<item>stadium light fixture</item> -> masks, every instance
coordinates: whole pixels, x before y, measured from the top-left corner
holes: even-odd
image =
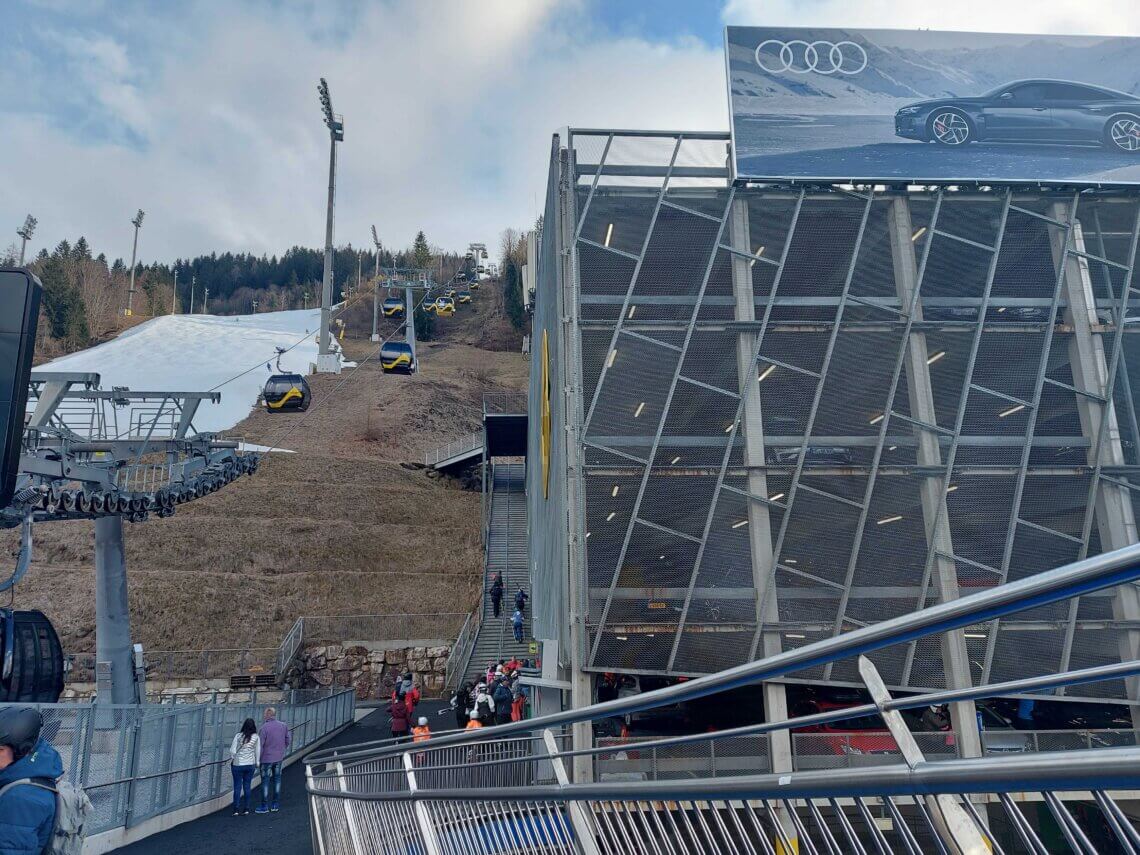
[[[604,246],[610,247],[610,245],[614,229],[614,225],[611,221],[608,225],[604,241]]]
[[[627,320],[632,320],[634,316],[635,311],[637,307],[636,305],[631,305],[627,316]]]
[[[680,462],[681,458],[680,456],[675,456],[671,461],[670,465],[675,465]]]
[[[639,418],[643,411],[645,407],[645,401],[639,403],[634,412],[634,417]]]
[[[888,516],[877,521],[876,525],[882,525],[891,523],[902,520],[904,516],[895,514],[897,515]]]
[[[611,350],[607,358],[606,367],[611,369],[617,356],[617,348]]]
[[[923,234],[927,231],[927,227],[923,226],[914,232],[911,239],[913,243],[914,242],[921,238]]]
[[[334,364],[330,364],[331,343],[330,328],[333,292],[333,237],[335,194],[336,156],[336,144],[344,140],[344,118],[334,112],[327,80],[322,77],[317,87],[325,124],[330,134],[330,149],[329,180],[326,215],[326,227],[318,359],[318,371],[339,372],[339,359],[334,356]]]
[[[931,365],[940,360],[946,356],[946,351],[942,350],[935,353],[928,357],[927,361],[927,365]]]
[[[1026,408],[1024,404],[1019,404],[998,413],[998,418],[1005,418]]]
[[[17,235],[22,239],[19,260],[19,265],[23,267],[25,255],[26,245],[32,236],[38,223],[38,219],[29,213],[26,218],[22,227],[17,230]]]
[[[613,520],[616,515],[616,513],[617,512],[611,511],[606,518],[606,522],[609,522]]]
[[[762,255],[765,250],[765,246],[759,246],[755,253],[754,252],[755,257],[750,262],[750,268],[754,266],[756,262]]]
[[[748,525],[748,519],[743,519],[745,520],[740,520],[732,524],[731,529],[737,529],[742,527]]]
[[[614,485],[611,492],[611,497],[616,498],[619,492],[619,485]]]
[[[882,421],[885,417],[885,413],[879,413],[873,417],[869,420],[869,424],[873,425],[877,424]]]
[[[774,364],[770,364],[758,375],[758,382],[762,382],[769,376],[770,376],[775,369],[776,366]]]
[[[946,492],[948,493],[953,492],[959,489],[958,485],[951,485],[947,487]]]
[[[806,638],[804,634],[787,632],[785,635],[786,638],[791,639],[801,640]]]
[[[769,497],[769,501],[775,502],[784,497],[786,493],[780,492]]]

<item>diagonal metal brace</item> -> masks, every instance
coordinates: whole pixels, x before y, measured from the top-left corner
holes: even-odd
[[[951,794],[941,794],[936,796],[925,796],[926,806],[940,839],[952,855],[989,855],[990,849],[975,823]],[[877,669],[868,657],[861,655],[858,660],[859,671],[872,699],[909,768],[913,770],[927,762],[898,710],[884,708],[892,699]]]

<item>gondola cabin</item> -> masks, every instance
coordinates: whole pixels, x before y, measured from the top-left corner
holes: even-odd
[[[275,413],[308,410],[312,398],[310,388],[306,380],[302,375],[293,373],[279,373],[271,376],[266,383],[263,392],[263,401],[268,412]]]
[[[380,353],[380,359],[383,371],[387,373],[399,373],[412,374],[416,369],[411,347],[406,341],[390,341],[383,344]]]
[[[394,318],[402,318],[405,312],[404,299],[389,297],[384,300],[382,306],[383,313],[385,317]]]
[[[456,298],[457,304],[468,304],[472,302],[472,296],[471,291],[466,289],[458,292]]]
[[[436,299],[436,313],[440,316],[449,316],[454,314],[455,310],[455,302],[453,298],[446,296],[442,296]]]

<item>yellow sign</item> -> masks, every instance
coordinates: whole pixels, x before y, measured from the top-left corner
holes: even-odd
[[[528,643],[528,653],[531,655],[537,655],[539,651],[538,648],[538,642],[533,641]]]
[[[544,500],[548,497],[551,444],[551,420],[549,351],[547,331],[543,329],[541,351],[542,360],[540,429],[542,477]]]

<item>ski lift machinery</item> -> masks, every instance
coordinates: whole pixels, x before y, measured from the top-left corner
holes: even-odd
[[[306,411],[311,404],[311,391],[306,379],[301,374],[285,372],[280,365],[281,356],[286,352],[284,348],[278,347],[276,361],[277,373],[272,374],[267,381],[263,390],[263,400],[267,411],[271,413]]]

